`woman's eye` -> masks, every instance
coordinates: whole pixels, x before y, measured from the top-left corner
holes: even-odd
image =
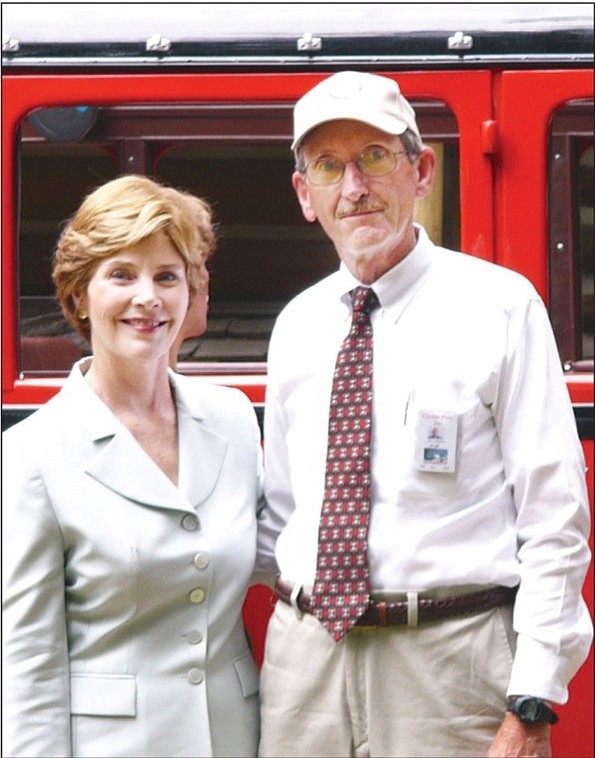
[[[157,280],[162,282],[169,283],[174,283],[179,281],[179,276],[174,272],[170,271],[166,271],[160,273],[157,278]]]
[[[127,280],[131,278],[131,274],[127,271],[123,269],[114,269],[110,274],[110,278],[118,280]]]

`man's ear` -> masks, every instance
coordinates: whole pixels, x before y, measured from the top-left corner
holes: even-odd
[[[433,149],[425,145],[417,158],[417,178],[416,197],[421,198],[426,197],[432,187],[435,175],[436,160],[436,156]]]
[[[310,202],[310,191],[304,177],[299,171],[295,171],[292,176],[292,183],[295,190],[304,216],[307,221],[311,223],[315,222],[317,218]]]

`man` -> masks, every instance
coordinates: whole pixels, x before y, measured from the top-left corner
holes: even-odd
[[[294,116],[297,167],[292,179],[305,219],[320,222],[342,261],[338,271],[299,295],[281,313],[271,339],[265,429],[265,473],[269,504],[261,544],[275,553],[280,572],[276,607],[269,626],[262,678],[262,756],[548,756],[556,703],[567,701],[567,684],[585,658],[591,641],[591,624],[580,592],[589,560],[587,541],[589,518],[582,452],[546,311],[532,285],[516,273],[463,254],[435,247],[413,219],[415,198],[426,196],[432,184],[436,156],[421,140],[413,109],[388,77],[343,71],[319,83],[297,103]]]

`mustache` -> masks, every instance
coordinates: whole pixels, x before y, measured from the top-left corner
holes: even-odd
[[[341,219],[348,216],[377,211],[382,211],[385,209],[385,205],[378,200],[364,199],[354,203],[344,202],[337,208],[336,215],[337,219]]]

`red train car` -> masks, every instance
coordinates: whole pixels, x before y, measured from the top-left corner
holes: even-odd
[[[265,398],[267,340],[276,314],[292,296],[336,267],[335,253],[322,232],[304,223],[290,184],[292,104],[316,82],[337,70],[356,69],[394,76],[415,107],[424,139],[432,144],[439,158],[438,180],[432,193],[416,210],[435,241],[516,269],[532,280],[548,306],[588,462],[593,459],[593,13],[592,4],[272,4],[61,4],[3,3],[2,138],[2,428],[31,413],[58,390],[74,359],[90,350],[67,326],[53,298],[50,274],[52,250],[62,223],[78,206],[83,196],[102,182],[126,172],[145,173],[209,199],[216,209],[220,244],[211,266],[211,310],[207,334],[182,345],[181,371],[244,389],[260,415]],[[593,756],[593,655],[571,684],[571,697],[553,733],[555,756]],[[251,590],[244,612],[260,659],[270,608],[270,593],[262,587]],[[593,574],[591,570],[584,591],[592,611]],[[590,501],[593,506],[592,468],[588,470]]]

